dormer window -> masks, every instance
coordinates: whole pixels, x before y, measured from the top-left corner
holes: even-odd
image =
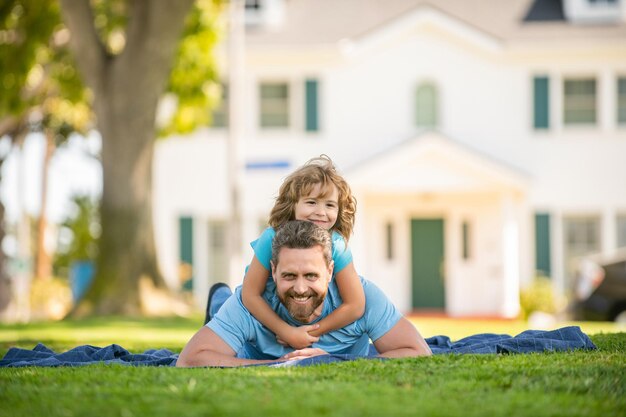
[[[620,5],[620,1],[616,0],[563,0],[563,7],[564,13],[568,21],[573,23],[588,24],[608,24],[622,22],[626,20],[625,14]]]
[[[438,123],[438,94],[436,86],[432,83],[428,82],[424,82],[417,86],[415,103],[416,107],[416,123],[418,127],[431,129],[437,127]]]

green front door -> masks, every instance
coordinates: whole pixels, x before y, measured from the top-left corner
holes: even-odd
[[[443,272],[444,250],[444,219],[411,219],[411,231],[412,287],[413,309],[443,309],[445,305]]]

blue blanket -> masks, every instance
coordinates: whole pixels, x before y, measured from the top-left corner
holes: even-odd
[[[434,354],[507,354],[541,352],[557,352],[577,350],[591,350],[597,348],[586,334],[577,326],[572,326],[550,331],[529,330],[515,336],[491,334],[478,334],[453,342],[446,336],[437,336],[425,339]],[[44,366],[48,367],[63,366],[79,366],[97,363],[143,366],[175,366],[178,354],[165,349],[148,350],[140,354],[132,353],[120,346],[114,344],[103,348],[87,345],[78,346],[66,352],[57,353],[40,343],[31,350],[12,347],[0,361],[0,367]],[[317,364],[347,361],[364,358],[352,355],[329,354],[315,357],[268,365],[274,367],[305,366]],[[373,346],[367,359],[375,359],[376,352]]]

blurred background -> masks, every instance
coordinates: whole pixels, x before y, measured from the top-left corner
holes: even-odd
[[[77,6],[69,1],[8,1],[1,7],[0,72],[3,88],[0,112],[1,203],[0,317],[9,322],[80,315],[188,314],[204,309],[209,286],[220,281],[239,286],[252,253],[249,244],[264,229],[282,179],[309,159],[326,153],[351,185],[358,202],[355,232],[349,241],[358,273],[376,283],[403,312],[447,317],[536,318],[549,321],[568,318],[626,321],[626,1],[618,0],[298,0],[135,2],[94,0]]]

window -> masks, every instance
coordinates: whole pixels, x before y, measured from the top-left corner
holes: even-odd
[[[564,82],[564,97],[563,101],[564,109],[564,124],[568,125],[591,124],[596,124],[596,80],[592,78],[587,78],[583,79],[566,79]]]
[[[620,214],[617,218],[617,247],[620,248],[626,248],[626,214]]]
[[[217,105],[213,110],[212,115],[212,126],[218,128],[223,128],[228,126],[228,104],[229,106],[228,97],[228,87],[225,83],[219,86],[220,90],[220,99]]]
[[[462,256],[464,260],[470,259],[471,255],[471,249],[470,245],[471,239],[471,231],[470,224],[467,220],[462,223]]]
[[[565,276],[566,282],[568,279],[570,285],[574,283],[574,278],[579,257],[601,251],[601,224],[599,216],[586,216],[584,217],[576,217],[564,218],[564,229]]]
[[[289,87],[287,83],[262,83],[260,86],[260,126],[263,128],[284,128],[289,126]]]
[[[394,227],[393,223],[389,222],[385,224],[385,231],[386,253],[386,259],[390,261],[394,259]]]
[[[430,83],[423,83],[418,86],[416,93],[416,122],[418,127],[427,128],[432,128],[437,126],[438,122],[438,116],[437,112],[438,104],[438,100],[436,87]]]
[[[621,77],[617,79],[618,84],[617,93],[618,94],[617,101],[617,118],[618,124],[626,124],[626,77]]]

